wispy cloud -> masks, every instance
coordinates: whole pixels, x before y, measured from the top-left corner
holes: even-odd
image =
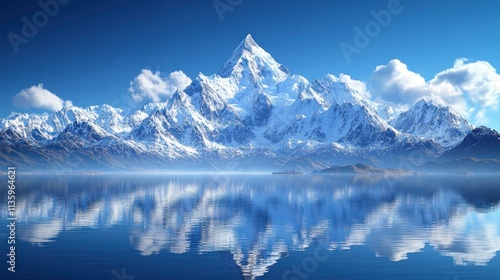
[[[43,88],[43,84],[39,84],[36,86],[32,86],[21,91],[13,97],[13,101],[14,105],[24,108],[35,108],[44,109],[55,112],[59,110],[65,106],[71,106],[73,102],[63,100],[55,94],[46,89]]]
[[[170,73],[168,77],[164,78],[160,76],[160,72],[153,73],[151,70],[143,69],[140,74],[136,77],[130,83],[129,91],[131,95],[131,98],[134,103],[157,102],[164,101],[168,98],[178,89],[184,89],[191,83],[191,79],[181,71],[177,71]]]

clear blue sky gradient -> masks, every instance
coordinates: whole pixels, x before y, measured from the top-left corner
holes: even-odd
[[[65,5],[60,5],[60,11],[26,44],[21,44],[16,55],[6,35],[10,32],[21,34],[22,17],[31,18],[40,8],[36,1],[21,0],[5,2],[0,12],[1,27],[0,50],[0,93],[3,99],[0,105],[0,117],[5,117],[12,111],[24,111],[12,105],[11,98],[24,88],[43,83],[44,87],[65,100],[72,100],[75,105],[82,106],[110,103],[127,93],[130,81],[144,69],[159,70],[164,75],[180,69],[193,79],[200,72],[208,75],[215,74],[244,36],[250,32],[256,41],[278,61],[288,67],[292,73],[298,73],[309,79],[321,77],[328,73],[336,74],[345,73],[359,80],[366,80],[377,65],[387,64],[391,59],[397,58],[428,80],[440,71],[452,67],[455,59],[463,57],[488,61],[496,68],[500,66],[499,1],[465,1],[401,0],[402,12],[394,17],[361,53],[353,55],[351,63],[347,62],[339,47],[340,42],[353,43],[355,25],[362,27],[373,18],[369,11],[386,9],[389,0],[315,0],[311,1],[297,0],[278,1],[270,0],[243,0],[220,19],[211,0],[153,1],[123,0],[71,0]],[[500,113],[490,125],[500,130]],[[231,0],[219,0],[225,4]]]

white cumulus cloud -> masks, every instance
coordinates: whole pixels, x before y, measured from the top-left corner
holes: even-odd
[[[191,84],[192,80],[185,74],[181,71],[177,71],[170,73],[168,80],[172,85],[180,89],[184,89]]]
[[[43,84],[38,84],[37,86],[33,86],[29,88],[24,89],[14,96],[13,101],[14,105],[25,108],[36,108],[49,110],[55,112],[63,108],[63,106],[71,106],[72,104],[70,100],[65,101],[53,93],[48,90],[43,88]]]
[[[153,73],[151,70],[143,69],[140,74],[131,81],[129,89],[133,102],[137,103],[152,102],[157,102],[164,101],[168,98],[178,89],[184,89],[191,83],[191,79],[181,71],[177,71],[170,73],[168,77],[165,78],[161,77],[159,72]]]
[[[408,69],[407,65],[396,59],[392,60],[386,65],[377,66],[375,70],[368,79],[367,86],[368,91],[375,100],[389,103],[400,108],[407,108],[421,99],[430,100],[443,105],[449,105],[466,117],[470,118],[477,124],[487,124],[489,112],[497,110],[500,99],[500,76],[492,65],[485,61],[476,61],[472,62],[463,58],[455,60],[453,67],[437,73],[431,80],[427,81],[419,74]]]
[[[368,81],[368,87],[373,97],[378,100],[390,103],[397,106],[413,105],[415,103],[426,95],[427,88],[427,84],[424,78],[420,75],[409,70],[407,65],[396,59],[391,61],[386,65],[377,66],[375,70],[371,75]]]

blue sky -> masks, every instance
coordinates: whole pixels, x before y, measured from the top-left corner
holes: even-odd
[[[287,66],[292,73],[300,74],[311,80],[329,73],[339,76],[344,72],[358,86],[374,99],[401,106],[408,105],[422,97],[448,103],[468,116],[472,122],[500,129],[500,113],[496,109],[499,98],[500,82],[496,69],[500,64],[500,37],[498,33],[500,1],[479,2],[460,0],[454,1],[400,0],[361,1],[351,0],[324,1],[224,0],[143,1],[133,0],[60,0],[59,9],[43,23],[43,16],[38,17],[40,27],[35,35],[16,46],[11,43],[13,33],[22,37],[23,17],[33,24],[33,16],[44,10],[36,1],[22,0],[4,4],[0,12],[1,24],[0,55],[2,80],[0,91],[4,101],[0,105],[0,116],[5,117],[12,111],[31,112],[35,110],[14,105],[13,98],[24,89],[39,85],[64,100],[71,100],[77,107],[106,103],[113,104],[129,94],[130,82],[144,70],[159,71],[165,79],[171,72],[181,70],[193,80],[199,72],[210,75],[216,72],[248,33],[279,62]],[[373,30],[368,44],[356,45],[356,26],[363,30],[375,20],[372,12],[389,11],[389,6],[399,12],[391,13],[391,19]],[[360,48],[347,59],[341,48],[341,43]],[[230,6],[230,10],[216,12],[215,1],[221,9]]]

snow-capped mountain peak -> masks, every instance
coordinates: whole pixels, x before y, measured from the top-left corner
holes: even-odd
[[[242,41],[237,49],[244,49],[251,52],[252,48],[260,48],[258,44],[256,43],[251,35],[252,34],[248,34],[243,41]]]
[[[82,145],[86,146],[94,144],[107,138],[117,138],[106,131],[98,125],[91,121],[75,121],[67,126],[57,137],[55,140],[58,142],[67,142],[71,143],[75,145]]]
[[[252,84],[257,88],[259,84],[269,86],[284,81],[289,77],[289,72],[287,68],[275,61],[273,57],[255,42],[251,35],[248,35],[235,50],[232,55],[221,68],[218,74],[220,77],[227,78],[231,77],[235,79],[243,86],[247,86]]]
[[[402,132],[426,138],[430,138],[444,147],[452,147],[460,143],[469,132],[473,129],[472,125],[449,106],[442,106],[437,104],[432,101],[427,101],[422,99],[407,111],[402,113],[389,122],[393,127]]]

